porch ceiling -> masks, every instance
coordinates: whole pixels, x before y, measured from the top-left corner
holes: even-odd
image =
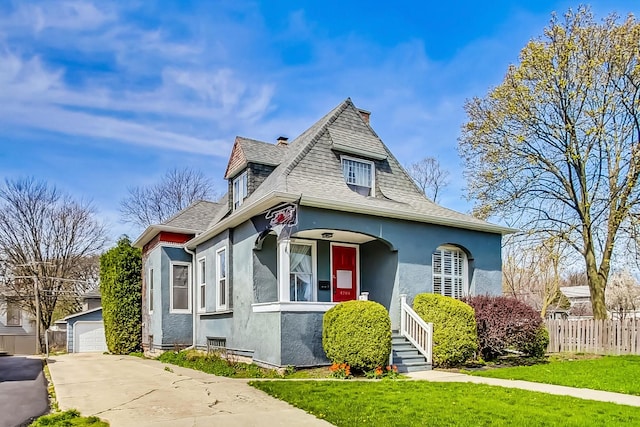
[[[360,244],[376,240],[376,238],[368,235],[349,231],[326,229],[315,229],[311,230],[307,230],[299,231],[292,235],[292,237],[297,238],[332,241],[339,242]],[[321,236],[325,233],[331,233],[332,237],[329,238]]]

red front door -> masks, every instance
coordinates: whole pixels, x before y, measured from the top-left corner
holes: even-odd
[[[333,302],[339,302],[353,300],[357,299],[357,253],[355,247],[332,245],[332,284]]]

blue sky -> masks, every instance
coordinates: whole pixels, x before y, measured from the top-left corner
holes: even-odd
[[[224,192],[223,173],[236,134],[271,142],[281,135],[293,138],[348,96],[357,106],[372,111],[371,125],[404,165],[434,155],[451,174],[451,184],[440,199],[443,205],[465,212],[472,207],[464,198],[464,182],[456,141],[464,121],[463,100],[482,95],[500,82],[509,64],[517,61],[518,53],[528,40],[541,34],[554,10],[561,14],[578,3],[562,1],[467,1],[429,2],[261,1],[123,1],[15,1],[0,3],[0,177],[13,178],[31,176],[48,181],[78,198],[92,200],[102,219],[109,224],[113,238],[125,232],[134,238],[141,231],[119,222],[118,205],[130,186],[153,184],[171,167],[191,166],[207,173]],[[623,16],[640,11],[635,0],[590,3],[598,19],[613,11]]]

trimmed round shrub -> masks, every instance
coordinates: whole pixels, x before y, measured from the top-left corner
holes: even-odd
[[[485,360],[491,360],[505,353],[506,350],[515,350],[534,356],[544,354],[548,340],[548,334],[544,328],[540,314],[528,305],[512,297],[480,295],[468,298],[464,300],[475,310],[479,348],[482,356]]]
[[[333,363],[338,364],[346,363],[353,369],[365,371],[374,369],[379,366],[387,366],[391,349],[391,325],[388,311],[381,304],[371,301],[347,301],[339,304],[327,311],[323,318],[323,347],[329,360]]]
[[[433,365],[446,367],[460,364],[474,356],[477,349],[476,321],[473,309],[465,303],[450,297],[435,294],[425,293],[416,295],[413,304],[413,309],[425,322],[433,323]]]

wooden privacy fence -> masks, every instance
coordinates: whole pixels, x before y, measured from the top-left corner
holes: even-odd
[[[580,352],[606,354],[640,354],[640,319],[608,320],[582,319],[578,320],[547,320],[545,324],[549,332],[550,341],[547,352]]]

